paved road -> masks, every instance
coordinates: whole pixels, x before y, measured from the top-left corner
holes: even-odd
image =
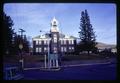
[[[60,71],[43,71],[39,69],[30,70],[26,70],[23,72],[24,76],[24,79],[22,80],[115,80],[116,78],[116,60],[114,59],[109,60],[104,62],[111,62],[107,64],[94,64],[94,66],[93,63],[99,63],[99,61],[87,61],[73,62],[69,63],[69,64],[67,63],[64,64]],[[78,64],[76,63],[81,64],[91,64],[93,65],[86,65],[78,66],[74,66],[65,67],[63,67],[67,65],[68,66],[70,64],[70,65],[73,64]],[[5,65],[4,63],[4,67],[15,66],[17,65],[15,64],[16,65],[12,64],[9,64]],[[32,66],[32,64],[29,65],[33,67],[35,66]],[[37,65],[38,67],[38,64]]]
[[[110,64],[105,64],[93,65],[85,66],[69,67],[62,67],[60,71],[43,71],[38,69],[34,70],[25,70],[24,73],[24,80],[115,80],[116,78],[116,64],[114,63]]]

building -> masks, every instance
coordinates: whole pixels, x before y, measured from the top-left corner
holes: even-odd
[[[58,26],[58,22],[55,17],[51,20],[51,25],[50,32],[48,33],[42,34],[44,35],[39,35],[35,37],[31,40],[33,40],[33,54],[43,55],[48,53],[49,50],[49,53],[54,54],[52,53],[56,54],[60,53],[59,54],[71,53],[75,52],[76,38],[72,36],[65,35],[61,33],[60,32]]]

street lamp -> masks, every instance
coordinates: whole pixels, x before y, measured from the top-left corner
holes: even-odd
[[[23,65],[23,60],[22,53],[23,45],[21,44],[19,44],[19,48],[21,51],[20,53],[21,59],[20,58],[21,65],[22,70],[24,66]]]
[[[21,34],[21,41],[20,39],[21,43],[19,44],[19,48],[21,51],[21,58],[20,62],[22,63],[22,70],[24,66],[23,65],[23,61],[22,52],[23,46],[22,42],[23,38],[23,32],[24,32],[26,31],[22,29],[18,29],[21,31],[19,31]]]

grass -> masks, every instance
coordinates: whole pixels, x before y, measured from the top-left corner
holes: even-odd
[[[85,54],[82,54],[78,55],[66,55],[62,56],[62,61],[66,61],[79,60],[95,60],[106,59],[106,56],[104,56],[96,54],[91,54],[89,55]],[[43,62],[44,60],[44,56],[42,55],[23,55],[24,61],[24,62],[29,63],[39,62]],[[13,56],[9,57],[5,57],[4,60],[4,62],[9,62],[7,63],[12,62],[15,63],[13,62],[18,62],[20,58],[21,57],[17,55],[15,56],[11,57]]]
[[[104,57],[99,56],[101,55],[93,54],[88,55],[86,54],[82,54],[78,55],[66,55],[62,57],[64,61],[65,60],[93,60],[106,58]]]

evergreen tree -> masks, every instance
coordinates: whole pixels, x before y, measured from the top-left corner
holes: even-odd
[[[95,43],[96,39],[95,32],[93,30],[92,25],[91,25],[89,16],[87,12],[87,10],[81,12],[81,16],[80,27],[79,36],[81,40],[81,43],[80,41],[78,48],[79,46],[80,51],[87,51],[89,55],[89,51],[92,51],[97,48],[95,47],[96,43],[96,41]]]
[[[25,35],[24,38],[14,32],[14,29],[12,29],[13,23],[13,22],[10,16],[7,16],[3,11],[3,20],[2,35],[2,40],[1,38],[2,41],[1,46],[2,50],[1,48],[2,52],[3,55],[9,54],[11,54],[14,55],[12,54],[18,55],[20,51],[19,46],[20,43],[22,43],[24,47],[23,48],[24,53],[25,52],[29,52],[29,42],[26,37]]]
[[[2,36],[3,34],[2,39],[2,44],[3,54],[7,54],[5,53],[9,54],[8,53],[10,54],[12,49],[12,42],[13,36],[13,32],[12,25],[13,27],[13,22],[10,16],[7,16],[3,11],[3,25],[2,29],[3,27],[2,31],[3,30],[2,34],[3,32]]]

